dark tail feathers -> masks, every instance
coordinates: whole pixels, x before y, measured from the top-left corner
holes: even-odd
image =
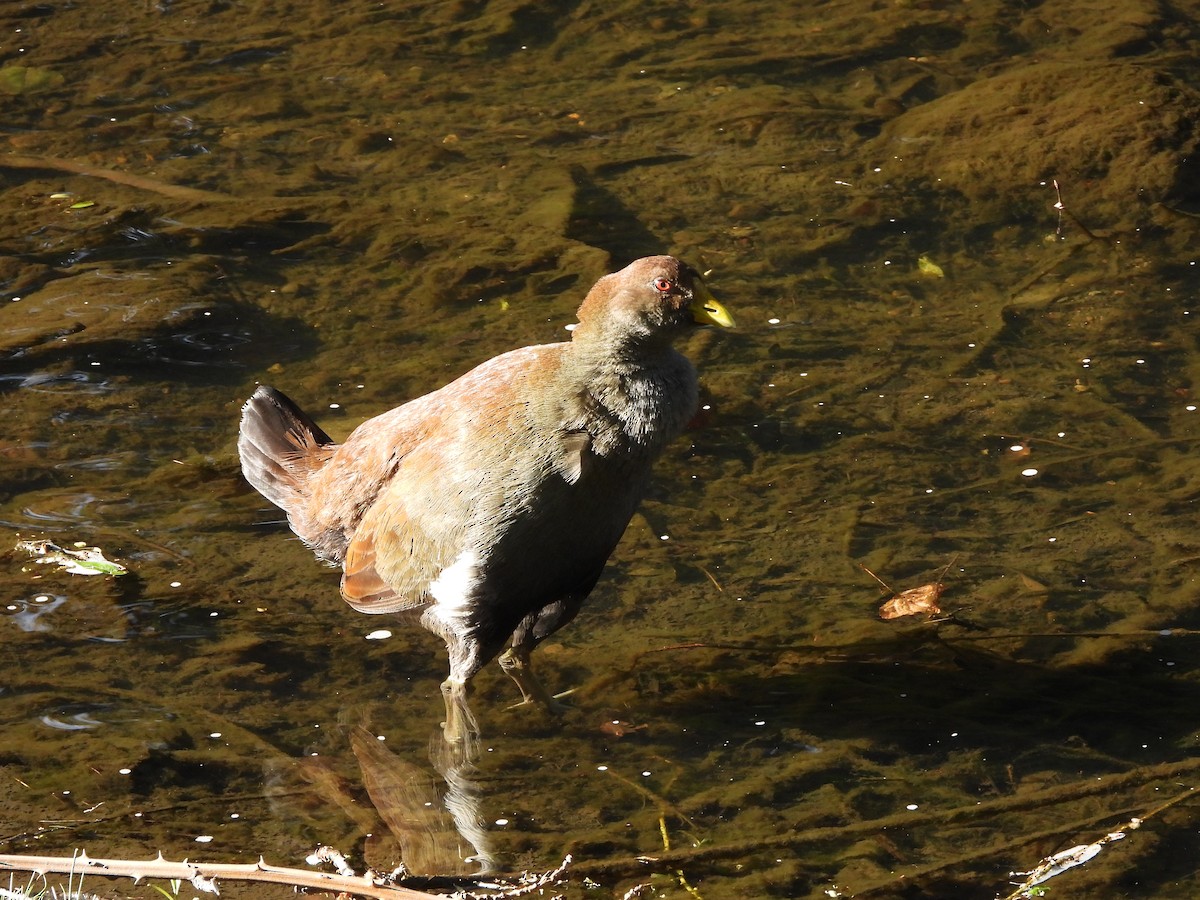
[[[325,463],[333,444],[332,439],[288,397],[273,388],[261,385],[243,407],[238,444],[242,472],[247,481],[272,503],[291,515],[305,498],[307,477]]]

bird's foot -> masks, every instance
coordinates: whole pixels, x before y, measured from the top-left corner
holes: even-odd
[[[575,692],[574,688],[551,695],[543,691],[543,696],[538,696],[532,693],[524,695],[522,700],[507,707],[506,710],[514,710],[533,705],[540,705],[555,717],[561,717],[572,709],[570,705],[559,702],[561,698],[567,697]]]
[[[467,702],[467,687],[449,679],[441,685],[446,707],[446,719],[441,723],[444,740],[449,744],[466,746],[479,737],[479,726]]]
[[[536,703],[546,708],[552,715],[560,717],[568,711],[569,707],[559,702],[560,698],[569,695],[573,691],[566,691],[551,696],[533,672],[527,651],[523,652],[511,648],[498,658],[498,663],[520,689],[523,699],[509,708],[513,709]]]

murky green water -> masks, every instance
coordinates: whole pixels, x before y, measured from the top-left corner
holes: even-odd
[[[132,570],[122,578],[72,576],[7,553],[0,625],[0,852],[270,861],[295,866],[320,842],[379,866],[451,873],[474,851],[503,871],[548,870],[573,854],[571,896],[621,896],[639,882],[657,897],[993,897],[1011,892],[1009,873],[1143,816],[1146,824],[1050,884],[1051,896],[1196,896],[1196,803],[1158,807],[1197,785],[1200,682],[1198,319],[1200,315],[1200,9],[1143,2],[822,4],[294,3],[163,0],[157,4],[10,4],[0,15],[0,204],[1,531],[8,546],[31,536],[98,545]],[[541,668],[553,688],[579,687],[561,726],[521,709],[495,666],[477,681],[484,752],[455,794],[468,809],[457,825],[438,809],[447,784],[431,757],[445,664],[438,640],[362,616],[238,474],[233,442],[240,405],[260,380],[289,392],[335,435],[514,346],[558,339],[592,280],[639,255],[671,251],[703,269],[742,327],[692,341],[711,412],[660,464],[655,487],[581,618],[541,651]],[[879,620],[883,592],[862,565],[898,591],[943,582],[942,615]],[[225,884],[226,896],[273,897],[268,889]]]

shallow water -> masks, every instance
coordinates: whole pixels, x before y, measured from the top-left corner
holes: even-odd
[[[1198,588],[1200,225],[1200,76],[1195,8],[1096,0],[1017,8],[1007,3],[627,4],[493,2],[332,4],[161,1],[116,12],[99,4],[32,4],[0,12],[3,115],[0,372],[7,422],[0,448],[0,531],[99,546],[131,569],[123,578],[67,576],[14,551],[4,556],[0,852],[183,857],[298,865],[321,842],[381,868],[473,872],[472,853],[501,871],[548,870],[572,854],[570,896],[618,896],[642,882],[660,897],[1004,897],[1043,856],[1097,840],[1135,815],[1146,823],[1048,886],[1080,896],[1196,896],[1195,802],[1160,807],[1197,784]],[[515,691],[495,666],[476,681],[483,741],[475,768],[451,773],[436,751],[444,660],[436,639],[345,608],[333,573],[320,567],[238,475],[234,444],[239,408],[259,381],[287,391],[334,435],[513,346],[560,339],[588,285],[629,258],[670,251],[697,265],[740,321],[737,332],[699,334],[684,348],[701,369],[708,414],[658,465],[656,483],[582,616],[538,652],[547,683],[577,690],[562,724],[508,706]],[[864,566],[897,591],[942,583],[941,615],[879,620],[883,591]],[[457,823],[440,807],[447,792],[465,809]],[[228,883],[228,896],[274,896]]]

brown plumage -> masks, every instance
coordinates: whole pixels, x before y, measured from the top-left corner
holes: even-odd
[[[646,489],[652,463],[696,412],[696,370],[670,343],[697,323],[733,324],[691,268],[671,257],[648,257],[600,280],[584,299],[571,341],[523,348],[494,357],[444,387],[363,423],[339,446],[285,396],[262,385],[244,407],[238,447],[246,480],[286,513],[293,531],[323,559],[343,567],[342,596],[355,609],[368,614],[420,610],[420,624],[444,638],[450,654],[450,676],[443,685],[447,706],[446,737],[460,741],[475,729],[465,698],[471,677],[509,643],[500,663],[520,688],[525,702],[554,703],[529,668],[528,655],[536,645],[572,619],[595,584]]]

